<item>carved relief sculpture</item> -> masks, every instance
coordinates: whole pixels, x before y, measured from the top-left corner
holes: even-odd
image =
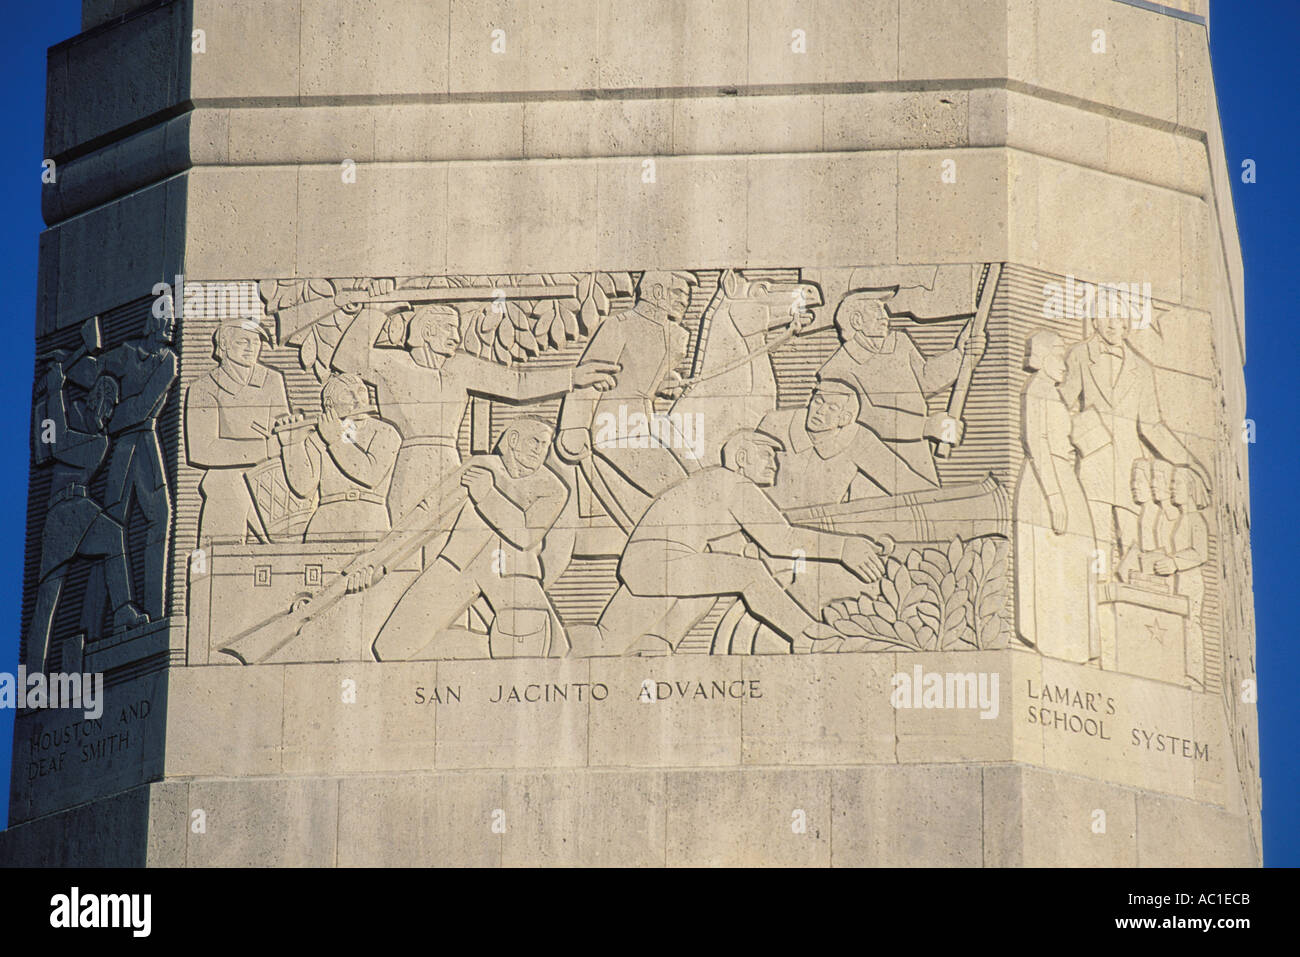
[[[1091,513],[1076,472],[1076,454],[1070,442],[1070,414],[1057,388],[1065,377],[1065,343],[1057,333],[1045,330],[1031,336],[1027,344],[1026,368],[1033,372],[1023,393],[1022,416],[1025,459],[1016,488],[1015,558],[1018,577],[1017,625],[1021,639],[1047,656],[1083,663],[1099,656],[1093,608],[1095,604],[1094,535]]]
[[[84,355],[98,350],[99,334],[97,319],[90,319],[82,328],[84,346],[75,353],[55,352],[50,356],[40,398],[36,404],[36,432],[33,437],[37,463],[49,467],[52,473],[35,608],[29,627],[26,664],[30,671],[42,671],[47,663],[54,617],[70,561],[78,556],[94,561],[102,572],[109,598],[114,630],[126,630],[149,620],[132,602],[123,525],[90,497],[90,479],[102,467],[110,445],[107,429],[120,400],[117,380],[107,373],[97,376],[84,401],[68,401],[65,364],[75,364]],[[63,653],[64,670],[75,670],[84,649],[65,647]]]

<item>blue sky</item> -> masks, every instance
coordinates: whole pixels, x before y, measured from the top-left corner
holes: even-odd
[[[1300,866],[1300,772],[1296,761],[1297,683],[1300,678],[1300,641],[1296,640],[1296,606],[1286,598],[1298,589],[1288,570],[1298,548],[1291,534],[1300,528],[1294,484],[1297,468],[1294,391],[1298,350],[1290,312],[1297,307],[1297,225],[1300,221],[1295,159],[1300,152],[1300,127],[1295,118],[1296,56],[1300,46],[1300,5],[1294,0],[1215,0],[1211,44],[1230,170],[1239,170],[1245,158],[1257,162],[1258,182],[1247,185],[1234,178],[1234,196],[1246,267],[1248,413],[1257,423],[1257,442],[1250,451],[1266,864]],[[0,458],[0,595],[7,599],[0,610],[0,671],[13,671],[16,660],[26,493],[26,433],[29,419],[36,287],[46,47],[79,32],[79,0],[48,0],[43,4],[7,4],[1,40],[8,160],[0,169],[5,214],[0,233],[0,265],[10,330],[0,356],[0,406],[11,411],[15,442],[10,455]],[[7,809],[12,712],[0,709],[0,809]]]

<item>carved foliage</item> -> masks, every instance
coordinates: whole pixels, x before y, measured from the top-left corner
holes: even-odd
[[[341,294],[360,292],[366,297],[389,297],[404,290],[466,289],[466,301],[458,304],[454,296],[447,297],[461,311],[464,348],[470,353],[506,364],[560,348],[585,336],[590,336],[610,312],[633,305],[634,283],[631,272],[595,272],[578,274],[423,277],[360,279],[263,280],[258,289],[269,315],[311,303],[331,303]],[[330,358],[357,309],[327,310],[324,316],[289,336],[288,344],[298,346],[301,365],[323,381],[328,375]],[[402,341],[400,320],[390,336],[389,345],[400,346]],[[535,295],[541,287],[550,287],[554,294]],[[489,298],[485,290],[495,291]]]
[[[516,299],[504,298],[476,305],[468,312],[465,324],[465,348],[471,353],[506,364],[553,349],[559,349],[583,336],[589,336],[612,310],[616,300],[625,299],[624,306],[631,305],[633,285],[630,273],[553,274],[542,276],[495,277],[494,281],[505,289],[512,285],[573,285],[577,294],[558,298]]]
[[[954,537],[945,549],[930,547],[909,550],[903,561],[890,556],[881,580],[869,584],[858,598],[832,602],[823,612],[824,620],[847,638],[842,650],[849,651],[994,649],[1007,645],[1007,629],[1003,613],[1007,592],[1009,543],[1002,537],[988,537],[965,543]]]

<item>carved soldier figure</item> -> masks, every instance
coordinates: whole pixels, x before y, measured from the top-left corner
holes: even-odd
[[[275,430],[289,487],[301,497],[308,498],[319,491],[319,503],[304,532],[305,541],[352,539],[383,534],[391,529],[386,501],[401,440],[396,428],[369,412],[369,391],[359,375],[335,372],[327,381],[321,392],[323,413],[311,422],[305,417],[280,423]]]
[[[1108,310],[1093,319],[1094,334],[1069,350],[1066,359],[1066,376],[1059,390],[1074,414],[1071,439],[1081,455],[1077,472],[1090,504],[1099,549],[1110,559],[1117,543],[1134,539],[1138,521],[1137,508],[1126,492],[1133,461],[1143,457],[1148,447],[1167,463],[1192,467],[1208,488],[1210,481],[1207,471],[1162,420],[1153,366],[1126,342],[1131,319]]]
[[[584,351],[582,361],[612,365],[620,369],[617,383],[612,389],[577,388],[565,398],[560,414],[557,450],[563,460],[578,464],[604,507],[617,522],[629,531],[655,496],[699,466],[688,454],[676,452],[662,443],[662,436],[649,427],[654,420],[654,398],[659,395],[671,398],[681,393],[682,381],[676,369],[685,359],[690,335],[682,325],[695,279],[691,273],[646,271],[639,281],[637,303],[630,309],[607,318],[595,332]],[[599,444],[592,441],[600,421],[626,423],[622,430],[602,430]]]
[[[617,364],[584,359],[574,368],[515,370],[457,350],[462,340],[458,312],[451,306],[432,304],[414,309],[405,325],[404,348],[383,348],[379,337],[392,337],[408,307],[398,303],[393,315],[374,308],[363,308],[338,344],[331,363],[337,371],[357,373],[376,386],[380,413],[397,427],[402,439],[389,493],[388,510],[394,525],[424,498],[425,494],[461,463],[455,442],[472,394],[515,404],[560,397],[576,387],[599,391],[614,387]]]
[[[474,457],[466,464],[460,483],[469,494],[439,555],[406,590],[378,634],[374,647],[376,657],[383,661],[452,656],[445,646],[469,635],[451,627],[481,595],[496,613],[488,636],[490,657],[542,656],[567,646],[567,639],[542,587],[541,550],[545,537],[560,514],[570,493],[559,477],[545,466],[552,433],[550,424],[532,416],[514,420],[498,440],[495,454]]]
[[[924,357],[904,331],[891,331],[883,300],[869,293],[853,293],[842,299],[833,319],[843,344],[819,370],[819,379],[836,378],[852,383],[860,396],[859,421],[874,432],[934,488],[939,482],[929,438],[954,443],[961,440],[960,427],[945,411],[929,415],[926,397],[952,386],[958,375],[962,357],[970,342],[970,324],[962,327],[953,349],[929,358]]]
[[[840,379],[821,379],[810,397],[806,410],[786,409],[767,413],[760,425],[760,431],[780,439],[785,448],[777,478],[768,495],[781,508],[837,503],[867,497],[928,489],[933,486],[875,434],[861,425],[858,419],[860,401],[855,387]]]
[[[723,465],[699,470],[664,492],[648,509],[632,533],[619,564],[620,586],[599,619],[597,647],[581,649],[588,653],[623,653],[626,648],[642,649],[654,638],[668,651],[698,622],[721,596],[739,596],[748,611],[800,651],[811,650],[817,640],[840,638],[833,628],[817,621],[781,584],[759,555],[840,563],[862,581],[877,580],[884,568],[876,544],[864,536],[849,536],[792,526],[764,490],[774,486],[778,473],[777,452],[783,448],[780,441],[759,431],[745,430],[730,437],[722,448]]]
[[[146,523],[142,605],[152,621],[163,618],[170,521],[170,500],[156,424],[178,372],[178,356],[171,346],[175,331],[174,317],[151,315],[146,321],[144,338],[128,341],[100,356],[88,355],[69,369],[67,378],[88,389],[101,374],[110,374],[120,382],[120,399],[107,426],[112,439],[105,495],[106,512],[125,528],[132,498]]]
[[[84,403],[69,403],[64,393],[65,377],[61,361],[51,363],[45,379],[45,422],[38,424],[43,434],[35,436],[37,463],[52,461],[51,488],[43,531],[38,591],[27,639],[27,668],[37,671],[45,669],[55,612],[69,563],[78,556],[98,561],[102,567],[113,612],[114,630],[124,630],[149,620],[132,602],[122,525],[107,514],[90,498],[89,483],[105,459],[110,441],[104,432],[117,403],[118,387],[114,379],[106,374],[96,378]],[[65,671],[71,659],[65,652]]]
[[[256,318],[222,322],[213,337],[217,367],[188,387],[185,406],[185,432],[188,463],[207,470],[199,486],[203,499],[199,520],[199,540],[244,543],[248,529],[261,527],[245,478],[247,471],[273,456],[276,446],[269,438],[275,420],[290,413],[283,374],[259,363],[262,346],[270,341]]]

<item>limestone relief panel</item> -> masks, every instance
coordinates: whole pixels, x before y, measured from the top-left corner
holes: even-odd
[[[179,359],[173,343],[177,324],[174,317],[127,309],[103,321],[94,316],[38,348],[31,442],[33,471],[28,514],[34,548],[29,547],[28,593],[24,606],[24,664],[32,672],[50,670],[56,661],[64,671],[79,671],[87,651],[104,643],[122,643],[163,626],[169,612],[168,566],[172,524],[172,495],[163,434],[174,411]]]
[[[1010,598],[1009,464],[998,455],[993,407],[975,410],[984,437],[967,452],[967,401],[977,394],[1001,265],[956,267],[657,271],[514,276],[398,277],[190,284],[186,312],[184,409],[186,475],[181,484],[199,517],[189,569],[191,660],[198,662],[815,652],[1003,647],[1014,638]],[[984,376],[983,393],[1006,392],[1005,375]]]

